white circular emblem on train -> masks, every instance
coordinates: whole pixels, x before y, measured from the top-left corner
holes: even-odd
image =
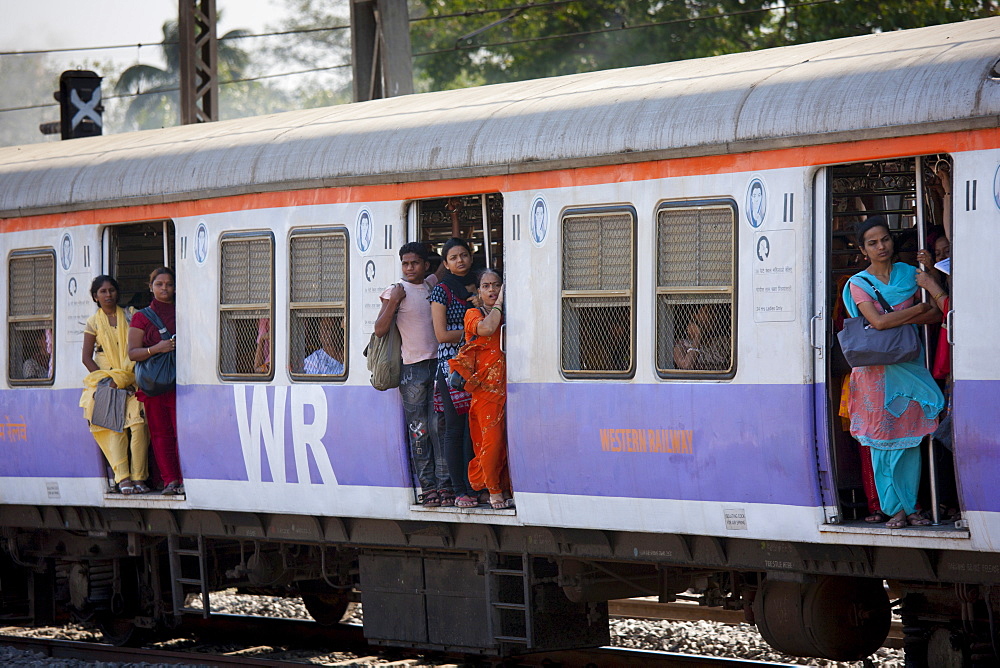
[[[994,182],[994,197],[995,203],[998,209],[1000,209],[1000,166],[998,166],[995,173]]]
[[[748,184],[746,197],[745,208],[748,223],[754,228],[758,228],[763,224],[766,213],[766,206],[767,198],[765,185],[761,178],[755,177]]]
[[[195,261],[199,264],[204,264],[208,256],[208,235],[206,223],[200,222],[196,230],[194,254]]]
[[[373,236],[373,222],[371,212],[366,208],[362,208],[359,212],[356,224],[356,230],[357,246],[360,252],[365,253],[370,248]]]
[[[535,244],[539,246],[543,243],[547,236],[549,224],[548,211],[547,203],[543,197],[540,195],[533,200],[531,207],[530,229],[531,237]]]
[[[69,233],[64,233],[61,239],[60,250],[60,257],[61,265],[64,270],[69,270],[72,264],[74,251],[72,238]]]

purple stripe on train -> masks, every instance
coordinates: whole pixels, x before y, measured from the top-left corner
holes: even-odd
[[[781,385],[752,386],[714,383],[693,384],[621,385],[601,383],[567,383],[544,385],[515,385],[510,388],[509,417],[530,410],[531,419],[508,419],[511,441],[510,463],[516,490],[557,494],[710,501],[773,503],[809,506],[818,505],[817,471],[812,434],[812,387]]]
[[[811,506],[820,504],[813,436],[813,387],[792,385],[556,383],[511,385],[509,401],[510,463],[515,490],[556,494],[765,503]],[[379,393],[368,387],[304,385],[288,387],[226,385],[181,387],[178,398],[182,464],[186,478],[215,480],[298,481],[303,476],[316,485],[335,477],[340,485],[410,486],[404,427],[398,392]],[[90,477],[104,474],[103,460],[78,407],[79,391],[27,388],[0,392],[0,416],[4,420],[0,477]],[[1000,511],[1000,497],[993,492],[1000,467],[1000,382],[966,381],[955,384],[960,488],[966,510]]]
[[[20,388],[0,391],[0,420],[4,421],[0,429],[0,476],[23,477],[61,477],[68,478],[101,476],[104,472],[104,458],[92,436],[79,404],[81,389]]]

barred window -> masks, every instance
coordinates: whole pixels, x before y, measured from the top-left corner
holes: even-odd
[[[50,384],[54,377],[55,270],[55,252],[50,250],[14,252],[9,259],[8,295],[8,354],[7,377],[11,385]]]
[[[731,376],[735,368],[734,343],[735,208],[731,203],[707,203],[703,205],[672,205],[661,208],[657,215],[657,290],[656,294],[657,336],[657,369],[663,377],[696,375],[714,377]]]
[[[271,328],[274,308],[273,270],[274,266],[274,240],[270,232],[226,234],[220,240],[220,293],[219,372],[223,378],[233,380],[266,380],[273,377]]]
[[[294,233],[290,241],[289,352],[290,372],[294,379],[307,381],[344,379],[347,375],[346,360],[347,305],[348,281],[347,237],[344,230]]]
[[[562,296],[561,359],[563,372],[568,376],[630,377],[634,371],[634,249],[635,211],[629,207],[611,210],[567,212],[562,219]]]

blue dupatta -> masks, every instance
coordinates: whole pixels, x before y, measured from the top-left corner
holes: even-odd
[[[927,419],[935,419],[943,408],[945,401],[944,396],[920,357],[913,361],[885,366],[885,409],[895,417],[900,417],[907,408],[909,401],[917,402],[922,408]],[[856,285],[877,301],[873,287],[859,277],[863,277],[874,283],[890,305],[900,304],[913,296],[917,289],[915,267],[904,263],[894,263],[890,273],[890,284],[886,284],[866,270],[856,273],[845,285],[842,296],[848,314],[853,318],[861,315],[850,291],[851,284]]]

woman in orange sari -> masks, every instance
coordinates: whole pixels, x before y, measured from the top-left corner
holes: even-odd
[[[467,310],[465,317],[465,337],[467,341],[460,354],[449,361],[451,368],[466,379],[464,389],[472,394],[469,423],[474,452],[474,456],[469,465],[468,476],[473,489],[488,489],[491,508],[498,509],[514,508],[507,459],[506,428],[506,360],[500,346],[500,326],[503,320],[503,302],[502,279],[496,271],[487,269],[478,276],[478,292],[484,306]]]

